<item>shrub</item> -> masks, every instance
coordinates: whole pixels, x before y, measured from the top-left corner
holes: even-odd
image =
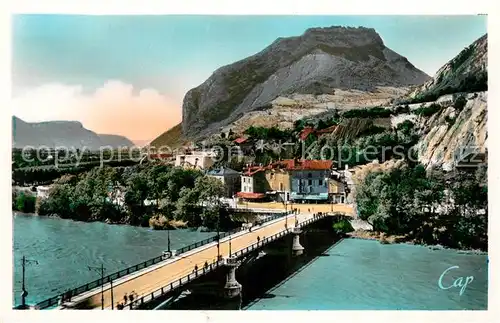
[[[431,105],[427,107],[423,106],[415,110],[415,114],[427,117],[434,115],[436,113],[441,110],[442,107],[439,104],[433,103]]]
[[[344,219],[338,222],[333,224],[333,229],[339,234],[345,234],[354,231],[354,229],[348,220]]]
[[[467,100],[464,96],[460,95],[462,96],[457,97],[454,102],[453,107],[458,111],[462,111],[465,106],[467,102]]]
[[[21,193],[17,196],[16,203],[16,209],[22,212],[29,213],[33,213],[35,210],[36,197],[30,194],[28,194],[24,192],[19,192]]]

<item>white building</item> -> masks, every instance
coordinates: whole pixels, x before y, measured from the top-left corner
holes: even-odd
[[[216,154],[212,151],[202,151],[200,152],[192,152],[188,154],[177,155],[175,161],[175,166],[185,167],[192,168],[201,169],[205,169],[209,168],[214,165],[214,161]]]
[[[37,189],[37,197],[42,198],[48,198],[49,194],[50,187],[48,186],[37,186],[36,191]]]

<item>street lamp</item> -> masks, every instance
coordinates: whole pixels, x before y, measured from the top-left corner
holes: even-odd
[[[26,298],[28,295],[28,293],[25,286],[25,268],[27,264],[37,264],[39,263],[35,260],[28,260],[24,255],[22,258],[22,291],[21,295],[22,301],[22,306],[21,304],[22,309],[25,309],[26,307]]]
[[[219,261],[220,257],[220,226],[220,212],[217,217],[217,261]]]
[[[89,271],[94,271],[100,273],[101,277],[101,309],[104,310],[104,273],[105,269],[103,266],[103,264],[102,263],[100,267],[94,267],[88,266]],[[111,290],[111,306],[113,310],[114,308],[113,289],[112,282],[110,278]]]
[[[170,233],[170,228],[168,228],[167,231],[167,248],[168,248],[167,250],[170,256],[171,252],[171,248]]]

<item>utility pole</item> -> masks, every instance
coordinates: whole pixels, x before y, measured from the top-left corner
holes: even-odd
[[[101,309],[104,310],[104,273],[105,269],[103,265],[102,263],[100,267],[94,267],[88,266],[89,271],[94,271],[100,273],[101,277]],[[112,282],[111,283],[111,287],[112,309],[114,309]]]
[[[25,268],[27,264],[37,264],[39,263],[35,260],[28,260],[24,255],[22,258],[22,291],[21,295],[22,301],[22,309],[26,309],[26,298],[28,295],[28,291],[26,290],[25,283]]]

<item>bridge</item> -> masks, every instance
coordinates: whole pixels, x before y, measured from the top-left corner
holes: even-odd
[[[239,258],[285,236],[292,234],[293,238],[292,250],[297,256],[302,253],[300,238],[301,229],[319,220],[334,214],[332,213],[324,214],[302,213],[297,214],[289,213],[268,217],[256,226],[249,228],[240,228],[233,232],[221,234],[218,242],[217,237],[213,237],[175,251],[170,255],[161,255],[145,262],[128,268],[74,289],[64,294],[53,297],[37,304],[35,308],[42,309],[48,308],[65,309],[117,309],[117,304],[123,301],[123,296],[133,294],[137,296],[133,301],[126,303],[125,310],[135,309],[142,305],[155,300],[221,267],[228,268],[227,279],[225,291],[230,298],[238,295],[242,287],[235,279],[235,271],[238,265]],[[334,212],[353,216],[353,210],[350,205],[337,204]]]

